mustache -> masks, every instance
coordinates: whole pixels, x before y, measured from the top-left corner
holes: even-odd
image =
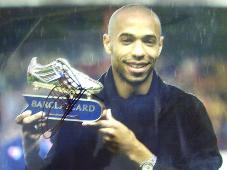
[[[156,62],[156,58],[152,58],[154,57],[150,58],[148,59],[150,60],[142,59],[138,59],[130,58],[126,59],[128,58],[122,60],[122,62],[127,63],[125,64],[130,64],[143,65],[154,64]]]

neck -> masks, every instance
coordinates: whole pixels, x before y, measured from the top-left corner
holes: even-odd
[[[151,85],[153,74],[153,72],[148,76],[144,82],[138,83],[137,84],[128,82],[128,81],[122,79],[119,75],[114,72],[113,71],[113,75],[116,88],[119,96],[125,99],[126,99],[133,95],[146,95],[149,91]]]

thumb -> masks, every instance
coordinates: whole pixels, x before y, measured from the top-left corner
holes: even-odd
[[[115,120],[113,116],[112,115],[111,109],[107,109],[106,116],[107,120]]]

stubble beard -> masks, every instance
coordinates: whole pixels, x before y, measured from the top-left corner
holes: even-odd
[[[138,86],[142,84],[148,80],[150,76],[152,76],[153,71],[154,69],[155,63],[155,59],[153,59],[152,63],[151,61],[151,66],[149,70],[145,76],[143,74],[139,75],[141,74],[135,75],[130,75],[128,76],[126,71],[123,69],[118,68],[116,71],[118,74],[121,80],[125,82],[130,85],[134,86]],[[144,78],[141,77],[143,76]],[[129,78],[132,77],[134,78]]]

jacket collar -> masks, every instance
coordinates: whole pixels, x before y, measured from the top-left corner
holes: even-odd
[[[104,86],[104,88],[102,92],[101,91],[101,96],[107,97],[108,96],[112,98],[122,98],[118,95],[117,90],[114,81],[112,70],[111,66],[106,73],[101,76],[100,81]],[[127,99],[121,99],[124,100],[132,99],[130,98],[145,96],[145,97],[150,95],[154,97],[154,98],[159,97],[160,97],[163,95],[165,86],[166,86],[161,79],[157,74],[155,70],[153,72],[152,82],[149,90],[147,94],[145,95],[137,95],[130,97]]]
[[[104,86],[104,88],[101,94],[101,95],[104,100],[105,105],[108,109],[109,108],[112,102],[122,103],[126,103],[127,104],[134,100],[141,101],[141,102],[145,101],[149,101],[148,106],[149,104],[151,111],[155,114],[155,119],[158,119],[158,115],[162,108],[164,104],[163,102],[167,93],[167,89],[166,86],[161,79],[157,74],[155,70],[153,72],[153,76],[151,86],[148,93],[145,95],[138,95],[132,96],[127,99],[124,99],[119,96],[115,85],[113,77],[112,68],[110,67],[106,73],[101,76],[100,81]],[[154,121],[157,122],[158,120]]]

